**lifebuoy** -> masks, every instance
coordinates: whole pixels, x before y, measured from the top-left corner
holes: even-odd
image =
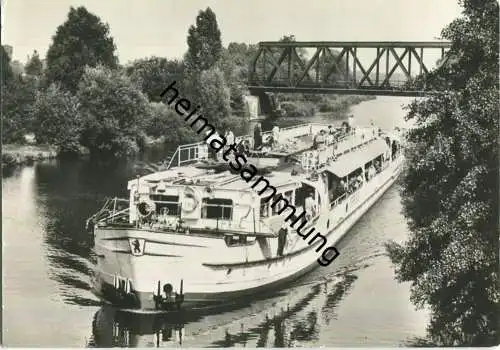
[[[141,200],[137,205],[137,211],[139,215],[143,217],[147,217],[149,216],[156,211],[156,204],[154,201],[148,200]]]
[[[199,200],[200,197],[198,193],[194,188],[190,187],[186,187],[183,193],[182,207],[182,211],[188,213],[195,211],[199,204],[200,198]]]

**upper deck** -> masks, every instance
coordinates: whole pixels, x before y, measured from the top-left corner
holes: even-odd
[[[177,166],[128,181],[129,199],[125,201],[128,208],[119,209],[114,205],[109,218],[113,221],[117,214],[127,214],[127,223],[139,228],[184,232],[188,227],[191,234],[234,234],[256,236],[273,236],[282,224],[281,209],[286,205],[282,202],[276,206],[280,197],[295,207],[297,213],[304,211],[306,196],[312,195],[317,207],[328,208],[346,196],[347,189],[340,191],[341,180],[353,187],[359,180],[361,176],[374,176],[367,171],[374,167],[378,173],[382,170],[390,150],[387,137],[374,128],[359,128],[355,132],[344,135],[336,141],[313,149],[311,140],[314,132],[324,129],[325,125],[318,124],[289,128],[291,138],[310,139],[310,144],[299,143],[289,137],[285,142],[295,143],[299,147],[263,152],[258,159],[249,158],[249,163],[257,167],[256,161],[278,159],[280,163],[269,168],[267,173],[257,173],[249,180],[243,176],[243,170],[236,172],[231,170],[228,162],[216,168],[200,167],[200,162],[206,159],[199,150],[190,160],[190,164]],[[199,148],[207,148],[206,143],[194,144]]]
[[[137,185],[137,181],[149,183],[164,182],[174,184],[186,184],[230,188],[234,190],[241,190],[245,189],[245,183],[238,185],[234,182],[239,176],[230,174],[231,169],[226,161],[217,162],[209,159],[207,143],[202,141],[197,143],[182,145],[178,147],[167,163],[167,170],[155,172],[128,182],[128,190]],[[318,151],[313,149],[313,137],[322,130],[328,130],[328,124],[310,123],[280,129],[280,142],[278,147],[265,149],[259,151],[251,150],[247,156],[248,164],[252,164],[258,169],[273,172],[279,171],[286,172],[288,177],[293,168],[301,174],[304,170],[308,176],[311,171],[330,164],[326,158],[324,162],[317,164],[310,160],[317,158]],[[358,128],[355,133],[343,134],[340,128],[335,128],[340,134],[335,143],[325,146],[329,153],[329,147],[335,147],[336,162],[345,155],[375,140],[379,135],[379,128],[370,127],[366,128]],[[253,137],[249,135],[235,137],[236,144],[248,139],[253,146]],[[271,131],[262,133],[264,140],[271,135]]]

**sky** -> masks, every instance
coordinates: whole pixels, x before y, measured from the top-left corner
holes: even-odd
[[[26,63],[27,57],[36,49],[44,58],[57,27],[65,21],[70,7],[84,6],[91,12],[100,17],[102,21],[108,23],[117,48],[117,53],[121,63],[152,56],[166,57],[170,59],[182,57],[187,48],[186,38],[188,29],[194,23],[199,10],[210,7],[216,14],[224,45],[233,42],[257,43],[261,41],[276,41],[284,35],[294,34],[297,41],[435,41],[440,35],[441,29],[461,14],[457,0],[247,0],[80,0],[2,0],[2,45],[13,45],[13,59]]]

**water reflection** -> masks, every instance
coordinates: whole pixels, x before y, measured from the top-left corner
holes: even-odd
[[[59,290],[59,295],[66,303],[87,306],[96,306],[101,305],[90,291],[89,277],[92,273],[92,255],[89,242],[89,237],[84,228],[84,224],[87,217],[96,210],[96,205],[107,196],[122,192],[130,175],[130,166],[125,163],[109,163],[86,161],[59,160],[38,164],[34,168],[34,189],[33,198],[40,217],[43,217],[43,241],[46,246],[46,259],[48,263],[48,277],[56,282]]]
[[[401,211],[400,199],[396,188],[392,188],[351,230],[337,245],[341,255],[332,266],[314,269],[302,279],[271,295],[250,298],[244,302],[197,313],[156,317],[131,317],[103,306],[89,290],[93,258],[84,229],[85,219],[98,209],[105,197],[125,194],[127,181],[144,172],[140,162],[99,162],[88,160],[48,161],[20,168],[4,169],[2,182],[3,286],[3,300],[4,342],[9,346],[77,347],[86,344],[105,347],[125,345],[130,346],[192,347],[257,346],[355,346],[378,345],[393,346],[409,336],[421,334],[427,321],[412,312],[408,299],[408,286],[399,285],[394,281],[392,268],[384,252],[383,243],[389,239],[404,240],[408,234],[404,218],[396,213]],[[388,105],[380,101],[361,105],[356,115],[392,115]],[[145,160],[156,162],[170,152],[164,150],[154,154],[145,155]],[[391,104],[395,118],[399,115],[399,104]]]
[[[349,273],[344,273],[330,281],[294,287],[279,295],[246,306],[236,305],[222,309],[214,309],[191,312],[179,312],[162,315],[141,315],[125,313],[107,306],[97,311],[92,322],[92,338],[87,345],[91,347],[163,347],[186,346],[229,347],[289,347],[317,342],[321,328],[328,325],[330,317],[335,316],[335,309],[339,301],[347,295],[357,277]]]

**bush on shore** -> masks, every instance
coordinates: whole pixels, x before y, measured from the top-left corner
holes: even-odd
[[[28,65],[27,74],[20,79],[8,69],[2,72],[3,122],[2,137],[3,143],[24,143],[26,134],[35,134],[37,144],[51,144],[61,153],[79,153],[83,145],[92,155],[116,157],[123,157],[136,153],[149,144],[152,139],[163,139],[171,146],[201,139],[170,107],[165,105],[160,96],[165,87],[175,80],[182,95],[201,106],[200,111],[222,132],[229,128],[238,135],[248,132],[249,112],[243,96],[248,93],[247,82],[248,66],[257,46],[231,42],[227,48],[223,47],[215,13],[209,8],[199,12],[194,25],[190,27],[187,36],[188,48],[184,60],[170,60],[166,58],[154,57],[138,60],[121,67],[115,54],[116,48],[108,25],[83,7],[71,7],[66,20],[58,27],[47,52],[47,67],[43,70],[36,54]],[[279,99],[287,116],[300,117],[311,117],[318,111],[335,111],[350,105],[350,101],[345,102],[342,98],[295,94],[292,98]],[[9,67],[10,59],[3,47],[0,53],[3,66]],[[296,40],[291,36],[281,40]],[[8,155],[5,162],[12,162]]]

